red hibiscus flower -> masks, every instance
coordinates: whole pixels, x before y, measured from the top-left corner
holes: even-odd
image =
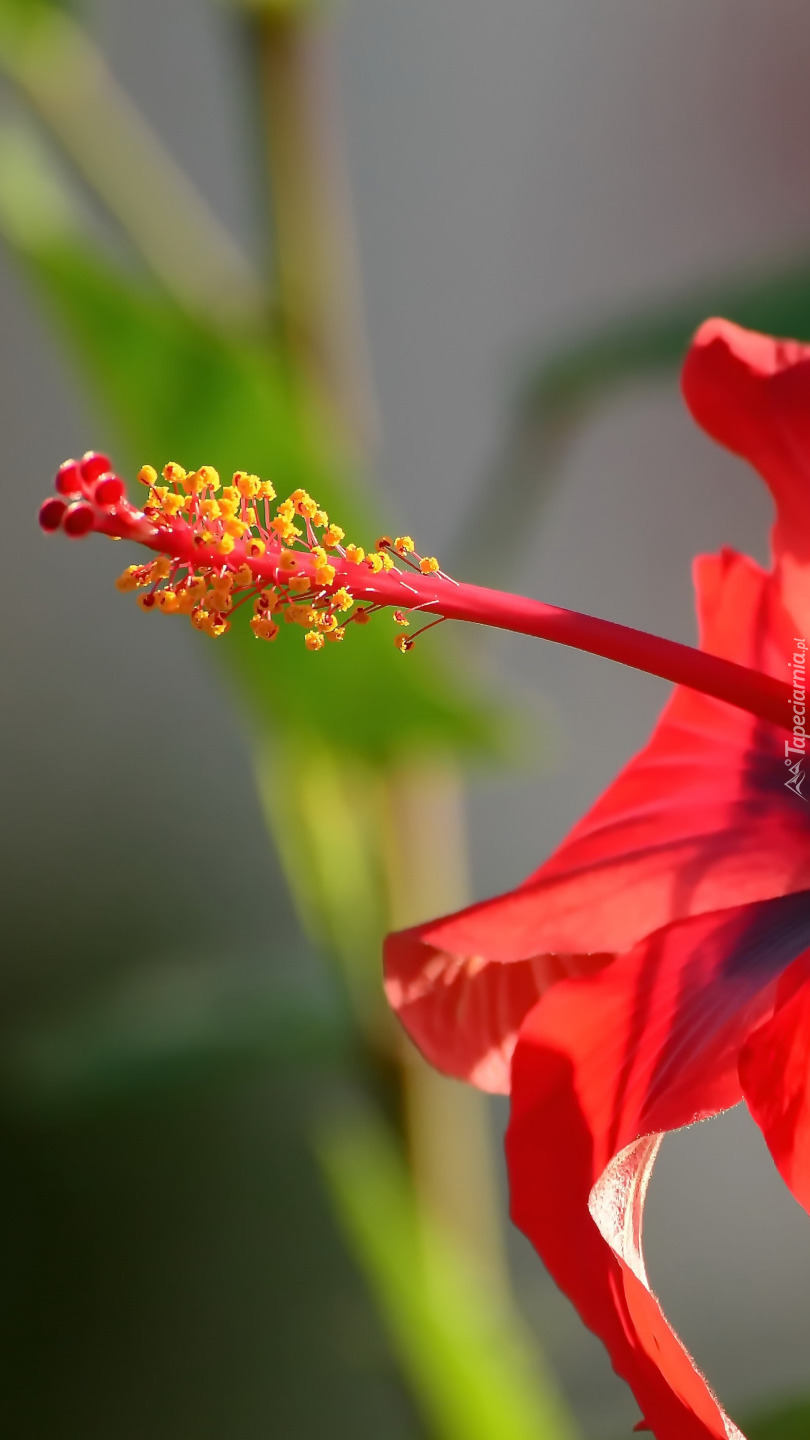
[[[810,632],[810,349],[711,321],[698,332],[684,367],[684,394],[695,417],[714,438],[753,463],[772,491],[777,512],[770,572],[732,551],[700,559],[694,568],[702,650],[794,683],[794,734],[701,693],[677,688],[651,738],[549,860],[514,892],[390,937],[385,948],[388,997],[417,1044],[437,1067],[489,1089],[512,1092],[507,1148],[513,1216],[633,1389],[648,1427],[662,1440],[702,1440],[739,1435],[667,1323],[647,1283],[640,1243],[645,1188],[662,1134],[746,1099],[784,1178],[802,1204],[810,1209],[810,1112],[807,1091],[810,1036],[810,800],[810,776],[803,791],[805,641]]]

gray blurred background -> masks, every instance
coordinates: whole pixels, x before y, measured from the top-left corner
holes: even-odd
[[[526,360],[583,326],[703,281],[796,253],[810,238],[810,15],[801,0],[602,0],[346,0],[337,41],[369,342],[380,421],[379,466],[397,515],[439,557],[450,550],[459,515],[497,455]],[[61,458],[105,441],[14,264],[0,252],[0,339],[5,613],[2,729],[3,1025],[13,1049],[72,1006],[144,990],[193,988],[196,969],[221,966],[234,948],[259,972],[269,934],[295,985],[320,983],[289,910],[257,806],[246,748],[205,647],[184,626],[150,624],[111,588],[118,558],[107,547],[46,544],[32,518]],[[65,1119],[55,1100],[35,1116],[0,1116],[0,1327],[5,1363],[0,1408],[11,1436],[198,1437],[249,1440],[267,1435],[413,1436],[417,1431],[361,1288],[337,1250],[290,1253],[289,1230],[321,1203],[305,1176],[293,1204],[277,1176],[305,1163],[291,1137],[302,1098],[283,1083],[248,1080],[235,1090]],[[729,542],[764,559],[769,507],[756,479],[694,431],[671,379],[623,391],[581,430],[509,582],[516,590],[686,639],[692,638],[691,555]],[[648,1269],[670,1317],[729,1408],[808,1387],[810,1252],[804,1218],[776,1177],[758,1134],[739,1112],[666,1142],[647,1204]],[[468,799],[475,896],[498,892],[534,868],[647,733],[667,687],[567,652],[500,637],[485,642],[487,664],[522,701],[531,724],[510,779],[480,777]],[[252,98],[241,91],[238,40],[225,10],[199,0],[107,0],[96,5],[97,31],[117,72],[222,217],[253,250],[264,197],[245,203],[244,145]],[[521,1302],[589,1437],[618,1434],[637,1414],[600,1350],[547,1280],[526,1243],[510,1241]],[[204,879],[214,835],[225,833],[215,885]],[[301,1373],[300,1349],[319,1350],[317,1384]],[[507,547],[517,514],[491,537]],[[80,936],[65,964],[63,936]]]

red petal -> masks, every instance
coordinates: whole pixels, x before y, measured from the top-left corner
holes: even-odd
[[[384,949],[385,987],[388,1000],[417,1046],[434,1067],[491,1092],[508,1093],[511,1060],[520,1024],[546,989],[560,978],[593,974],[613,957],[609,956],[539,955],[521,959],[477,955],[455,955],[430,942],[434,933],[441,938],[442,921],[433,926],[416,927],[387,937]],[[474,907],[469,913],[472,917],[483,907]]]
[[[800,622],[800,635],[810,630],[810,603],[799,572],[810,563],[810,347],[791,341],[779,340],[742,329],[726,320],[708,320],[697,332],[683,369],[683,392],[692,414],[714,439],[751,462],[765,480],[776,502],[777,518],[773,534],[774,554],[781,565],[786,601]]]
[[[674,919],[810,886],[810,848],[803,804],[784,789],[784,734],[720,703],[680,688],[666,709],[649,743],[629,764],[551,858],[516,892],[542,919],[534,934],[536,949],[626,951],[641,938]],[[714,653],[785,676],[793,649],[792,623],[781,607],[773,579],[747,558],[729,551],[700,559],[696,569],[702,647]]]
[[[672,920],[810,887],[810,851],[804,803],[784,788],[784,734],[720,703],[682,689],[673,696],[647,747],[634,758],[553,856],[515,891],[388,939],[385,962],[387,997],[418,1046],[437,1067],[488,1089],[508,1089],[508,1063],[518,1025],[538,996],[556,979],[601,969],[610,953],[622,953]],[[696,574],[703,646],[719,654],[784,675],[793,649],[792,624],[780,604],[774,580],[748,559],[729,551],[700,560]]]
[[[741,1097],[736,1058],[745,1036],[770,1010],[777,975],[810,943],[810,895],[785,897],[675,924],[651,938],[590,980],[561,982],[542,999],[522,1026],[513,1062],[512,1107],[507,1143],[513,1219],[532,1241],[552,1275],[608,1349],[615,1369],[628,1381],[657,1440],[728,1440],[727,1420],[713,1394],[666,1321],[648,1285],[641,1248],[642,1203],[661,1133],[734,1104]]]
[[[739,1073],[746,1101],[753,1117],[761,1129],[777,1168],[799,1203],[810,1212],[810,982],[810,959],[803,957],[787,973],[779,987],[776,1012],[749,1039],[740,1056]]]

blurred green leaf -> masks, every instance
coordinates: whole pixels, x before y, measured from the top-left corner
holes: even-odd
[[[44,144],[31,126],[15,122],[5,122],[0,127],[0,224],[13,247],[24,252],[56,238],[66,239],[77,232],[77,209],[71,193],[54,166],[48,164]]]
[[[564,414],[600,397],[610,387],[623,381],[673,369],[680,363],[694,330],[708,317],[719,314],[751,329],[810,340],[810,261],[805,254],[784,269],[730,282],[708,283],[665,304],[651,304],[634,315],[620,317],[599,326],[571,343],[557,348],[531,365],[521,407],[526,416]]]
[[[251,328],[264,319],[267,302],[265,288],[230,233],[162,143],[159,136],[117,80],[91,35],[61,7],[50,4],[31,4],[9,10],[7,0],[0,0],[0,69],[47,130],[54,145],[76,170],[145,261],[150,272],[179,305],[196,313],[215,314]],[[24,212],[27,197],[25,182],[11,209]],[[54,164],[49,156],[37,159],[37,169],[43,173]]]
[[[255,759],[259,794],[306,932],[339,959],[357,1007],[369,1020],[380,1011],[378,961],[381,939],[388,924],[386,879],[381,851],[381,830],[385,811],[380,780],[372,768],[353,757],[336,754],[332,747],[312,742],[300,747],[294,732],[289,732],[282,753],[274,742],[256,746]]]
[[[597,325],[574,338],[544,350],[527,367],[527,375],[502,444],[463,523],[456,549],[461,573],[469,566],[478,579],[497,584],[504,556],[486,542],[505,506],[521,514],[522,522],[507,553],[514,564],[515,549],[534,532],[541,508],[550,493],[567,449],[589,410],[622,384],[671,373],[679,367],[694,331],[704,319],[718,314],[755,330],[810,340],[810,260],[804,253],[791,263],[754,276],[703,284],[663,304],[656,303]]]
[[[0,0],[0,52],[4,43],[12,43],[17,37],[26,33],[27,28],[50,10],[61,8],[68,8],[67,0],[62,0],[61,5],[53,0]]]
[[[359,543],[369,546],[380,531],[353,475],[339,472],[327,454],[324,426],[286,370],[281,358],[261,342],[222,332],[180,311],[155,288],[122,274],[86,246],[64,239],[25,248],[25,262],[77,357],[130,468],[175,459],[189,467],[208,462],[227,474],[240,467],[271,476],[281,495],[299,486],[309,489]],[[214,652],[231,672],[258,721],[270,718],[304,745],[308,737],[376,763],[420,750],[483,752],[496,748],[495,715],[473,699],[472,685],[453,667],[450,655],[431,646],[406,658],[394,649],[392,632],[385,620],[314,656],[305,649],[298,634],[284,636],[271,648],[254,640],[245,617]]]
[[[810,1399],[803,1399],[781,1404],[769,1411],[759,1411],[743,1421],[743,1430],[748,1440],[807,1440],[810,1435]]]
[[[380,1304],[393,1342],[439,1440],[571,1440],[574,1432],[571,1423],[512,1314],[504,1314],[471,1259],[459,1252],[453,1241],[418,1210],[407,1173],[384,1126],[369,1113],[324,1128],[315,1145],[350,1246]]]
[[[281,986],[267,967],[235,965],[232,957],[218,963],[145,966],[93,1001],[58,1020],[26,1031],[6,1044],[0,1074],[4,1095],[30,1112],[49,1114],[82,1106],[115,1103],[130,1097],[211,1081],[212,1075],[241,1075],[249,1067],[314,1070],[346,1061],[352,1050],[352,1028],[337,996]]]

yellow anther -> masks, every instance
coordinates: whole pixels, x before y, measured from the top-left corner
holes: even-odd
[[[206,585],[204,580],[198,579],[190,580],[186,579],[179,584],[176,589],[177,613],[190,614],[194,607],[202,598],[206,591]]]
[[[297,532],[295,528],[285,516],[278,515],[271,521],[270,528],[284,541],[294,539]]]
[[[261,493],[262,483],[258,476],[244,472],[238,471],[233,474],[233,485],[245,499],[252,499],[257,497]]]
[[[184,614],[190,614],[195,604],[198,597],[189,590],[180,585],[176,593],[176,606],[175,613]]]
[[[290,604],[285,609],[285,618],[287,622],[298,624],[305,628],[316,624],[318,619],[318,612],[308,605]]]
[[[254,610],[256,614],[268,614],[273,613],[279,609],[282,603],[275,589],[269,588],[264,590],[256,598],[254,605]]]
[[[205,632],[213,638],[218,638],[228,632],[230,628],[230,622],[220,617],[216,617],[212,616],[206,624],[204,628]]]
[[[118,590],[123,593],[131,592],[141,586],[149,583],[148,579],[143,578],[145,567],[130,564],[117,579],[115,583]]]
[[[220,476],[217,470],[212,466],[204,465],[197,472],[202,482],[211,488],[215,491],[219,490],[221,486]]]
[[[271,641],[275,639],[279,632],[279,628],[277,624],[269,618],[263,616],[255,615],[250,622],[250,626],[256,638]]]
[[[396,569],[395,559],[413,554],[423,574],[439,573],[439,561],[431,555],[420,560],[410,536],[380,536],[370,554],[354,543],[345,546],[345,533],[302,487],[278,503],[274,486],[251,472],[234,471],[231,485],[222,486],[218,472],[208,465],[191,472],[170,461],[160,476],[154,468],[144,465],[138,477],[148,488],[144,507],[149,518],[173,537],[188,532],[189,544],[176,547],[176,558],[161,554],[148,564],[129,566],[115,583],[120,591],[142,590],[139,600],[142,609],[187,614],[196,628],[216,638],[230,629],[229,615],[238,600],[253,600],[250,628],[257,639],[272,640],[278,635],[280,618],[303,627],[307,649],[321,650],[326,640],[340,642],[345,636],[347,617],[364,626],[380,606],[367,602],[358,608],[351,580],[335,589],[340,562],[333,552],[337,549],[350,565],[364,565],[374,575]],[[268,542],[262,538],[270,501],[276,502],[269,547],[275,583],[256,593],[262,583],[255,562],[268,553]],[[399,635],[395,642],[401,652],[413,648],[413,635]],[[392,615],[397,626],[410,626],[406,613],[397,609]]]
[[[186,489],[195,494],[206,488],[211,488],[215,493],[220,487],[221,483],[219,473],[214,467],[205,465],[186,477],[185,484]]]
[[[212,611],[219,615],[228,614],[232,608],[233,604],[231,595],[225,591],[215,590],[208,595],[208,603]]]

